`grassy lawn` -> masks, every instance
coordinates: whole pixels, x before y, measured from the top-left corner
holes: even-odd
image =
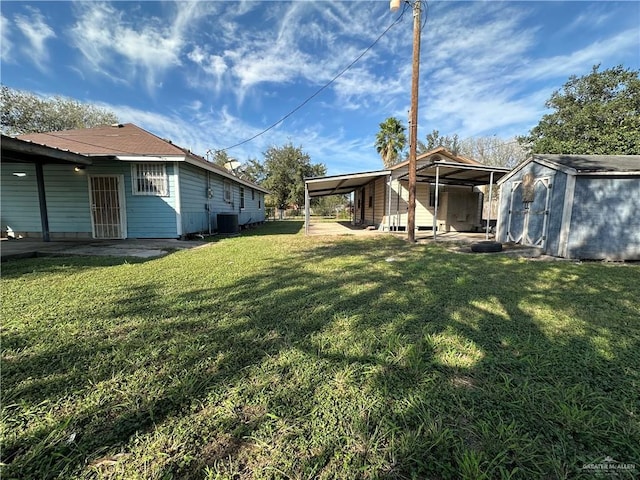
[[[582,466],[602,462],[606,456],[635,467],[635,471],[618,471],[619,478],[635,478],[640,472],[640,268],[636,266],[525,261],[497,256],[456,254],[434,245],[410,245],[392,237],[303,237],[300,222],[271,223],[238,238],[221,239],[204,248],[147,261],[100,258],[44,258],[7,262],[2,268],[2,478],[214,479],[218,478],[367,479],[600,478]]]

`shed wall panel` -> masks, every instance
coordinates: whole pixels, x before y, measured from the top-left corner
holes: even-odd
[[[640,260],[640,178],[598,178],[583,176],[576,179],[575,191],[571,221],[567,257],[572,258],[620,260]]]

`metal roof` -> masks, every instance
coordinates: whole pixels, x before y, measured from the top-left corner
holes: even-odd
[[[333,176],[319,177],[305,179],[306,186],[311,197],[338,194],[346,194],[351,192],[377,178],[387,176],[391,173],[389,170],[375,171]]]
[[[434,161],[427,164],[418,166],[416,173],[418,182],[424,182],[435,183],[437,174],[439,184],[475,186],[488,185],[491,181],[491,176],[493,172],[493,183],[508,173],[510,169],[506,167],[489,166],[480,164],[465,164],[457,162]],[[398,178],[403,180],[409,177],[407,172]]]

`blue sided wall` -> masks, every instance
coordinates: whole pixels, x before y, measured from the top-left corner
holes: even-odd
[[[43,166],[46,199],[50,233],[52,238],[91,238],[92,234],[87,180],[84,172],[75,172],[72,165],[49,165]],[[35,169],[34,164],[3,163],[1,170],[1,206],[0,221],[4,232],[8,227],[15,232],[28,236],[38,237],[42,235],[41,219]],[[15,176],[14,173],[25,173],[22,177]]]
[[[576,180],[567,254],[567,258],[622,260],[640,260],[640,177],[604,177],[578,176]]]

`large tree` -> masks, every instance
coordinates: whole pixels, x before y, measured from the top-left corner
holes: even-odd
[[[114,113],[102,108],[90,104],[82,103],[74,99],[57,96],[50,98],[44,98],[29,92],[13,89],[3,85],[0,90],[0,117],[2,133],[13,135],[57,131],[91,127],[101,125],[118,123],[118,118]]]
[[[400,160],[402,152],[406,146],[407,140],[405,133],[406,129],[399,119],[393,117],[389,117],[383,122],[379,124],[380,130],[376,136],[375,146],[377,151],[381,156],[385,168],[389,168],[395,164]]]
[[[295,147],[290,143],[280,147],[271,146],[264,154],[264,162],[262,166],[265,170],[263,186],[271,191],[275,206],[280,209],[286,209],[290,204],[300,208],[304,203],[304,178],[325,175],[326,167],[322,164],[312,164],[309,155],[303,151],[301,146]]]
[[[554,92],[545,105],[553,111],[543,116],[538,125],[533,128],[528,135],[518,139],[534,153],[569,154],[640,154],[640,84],[639,71],[635,71],[619,66],[599,71],[600,65],[595,65],[590,74],[581,77],[571,76],[562,89]]]

